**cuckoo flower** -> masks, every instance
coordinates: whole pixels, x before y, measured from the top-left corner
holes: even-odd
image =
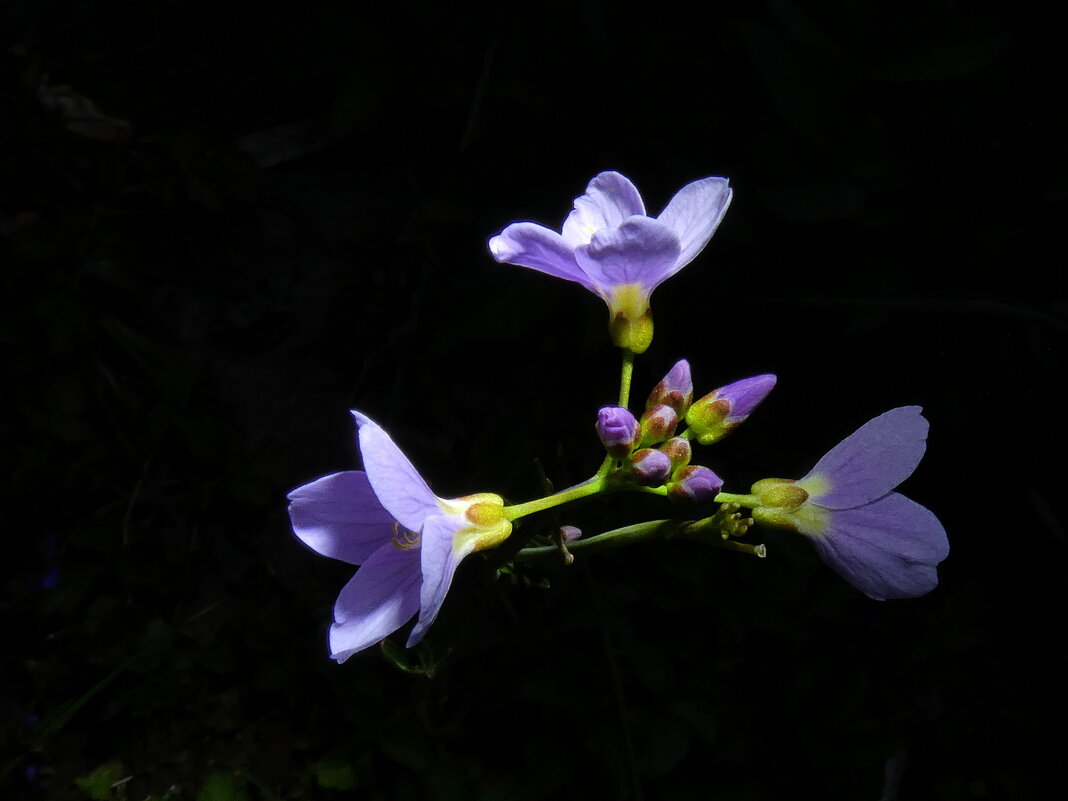
[[[855,587],[876,600],[916,597],[928,593],[938,584],[937,565],[948,556],[949,546],[945,531],[934,513],[893,490],[912,473],[924,454],[928,424],[917,405],[893,409],[868,422],[825,454],[808,474],[801,480],[765,479],[754,484],[751,493],[760,500],[751,513],[755,521],[797,530],[811,540],[822,560]]]
[[[348,471],[326,476],[290,492],[289,512],[295,535],[319,554],[362,566],[337,597],[329,639],[331,656],[339,662],[386,637],[419,613],[419,619],[407,641],[409,648],[419,642],[435,620],[461,559],[475,551],[495,546],[508,537],[512,526],[504,516],[501,496],[485,493],[449,500],[437,497],[385,431],[364,415],[353,410],[359,429],[359,443],[365,471]]]
[[[496,261],[528,267],[581,285],[607,302],[610,314],[610,330],[614,343],[636,353],[645,352],[652,339],[652,320],[648,302],[654,289],[693,260],[711,239],[732,198],[726,178],[711,177],[695,181],[680,189],[657,218],[647,216],[642,198],[630,180],[616,172],[602,172],[591,180],[584,195],[577,197],[560,233],[532,222],[515,222],[489,240],[489,248]]]

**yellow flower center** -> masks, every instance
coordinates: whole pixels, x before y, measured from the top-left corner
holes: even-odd
[[[453,549],[455,554],[465,554],[494,547],[498,545],[510,536],[512,529],[511,523],[505,516],[502,496],[491,493],[479,493],[451,501],[470,524],[456,532],[453,541]]]
[[[617,285],[604,299],[608,305],[610,314],[609,331],[614,344],[638,354],[643,353],[650,345],[653,335],[653,324],[647,289],[639,283]]]

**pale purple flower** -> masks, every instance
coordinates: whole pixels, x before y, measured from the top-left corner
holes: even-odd
[[[606,301],[610,312],[610,329],[615,343],[636,353],[644,352],[653,337],[649,300],[654,289],[693,260],[711,239],[732,198],[726,178],[712,177],[695,181],[680,189],[657,218],[647,216],[641,196],[630,180],[616,172],[601,172],[590,181],[585,194],[577,198],[559,233],[534,222],[515,222],[489,240],[489,248],[496,261],[528,267],[581,285]]]
[[[700,444],[709,445],[721,439],[742,423],[765,398],[776,384],[776,375],[764,374],[740,380],[717,389],[694,402],[686,414],[686,421]]]
[[[295,535],[314,551],[361,567],[339,594],[329,635],[330,655],[339,662],[387,637],[419,612],[419,619],[407,641],[408,648],[419,642],[437,616],[461,559],[474,551],[495,546],[509,536],[512,524],[505,518],[501,496],[485,493],[449,500],[437,497],[385,431],[364,415],[353,410],[359,429],[359,444],[365,471],[347,471],[326,476],[290,492],[289,513]]]
[[[876,600],[916,597],[928,593],[938,584],[937,565],[947,557],[950,546],[944,529],[934,513],[893,490],[915,470],[925,451],[928,424],[917,405],[893,409],[868,422],[825,454],[808,474],[800,480],[766,479],[755,484],[752,491],[762,502],[752,510],[755,521],[796,529],[811,540],[822,560],[855,587]]]

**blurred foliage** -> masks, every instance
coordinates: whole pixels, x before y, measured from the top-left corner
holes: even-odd
[[[1064,129],[1051,123],[1065,98],[1056,29],[1009,3],[767,3],[722,9],[582,2],[479,13],[441,4],[14,2],[3,11],[0,134],[0,353],[6,370],[0,431],[9,466],[4,507],[0,753],[3,798],[235,801],[242,799],[858,799],[1052,798],[1060,745],[1047,736],[1065,702],[1061,594],[1066,564],[1058,475],[1045,471],[1051,444],[1063,444],[1064,302],[1049,275],[1063,261]],[[680,356],[691,358],[699,388],[770,370],[781,382],[759,414],[707,457],[734,489],[767,474],[792,475],[866,419],[897,404],[924,403],[933,422],[929,457],[905,491],[940,513],[954,546],[939,590],[919,602],[875,604],[841,584],[802,543],[770,531],[766,561],[681,544],[578,560],[572,569],[510,582],[476,559],[466,566],[424,649],[369,651],[338,667],[325,654],[331,605],[350,570],[304,550],[288,531],[284,492],[314,477],[357,465],[348,407],[361,407],[387,427],[444,496],[492,489],[519,500],[538,493],[537,458],[558,487],[585,477],[599,461],[591,427],[596,408],[614,397],[618,364],[604,334],[603,305],[581,290],[490,261],[484,240],[515,218],[558,224],[590,175],[611,167],[632,176],[655,211],[687,180],[729,174],[737,199],[710,249],[655,296],[657,338],[634,376],[638,397]],[[665,513],[651,498],[591,502],[566,518],[587,531]]]

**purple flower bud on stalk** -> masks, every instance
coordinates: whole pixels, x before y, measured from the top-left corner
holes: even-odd
[[[609,406],[599,409],[596,427],[597,434],[608,454],[614,458],[621,459],[626,458],[637,444],[639,435],[639,425],[633,414],[626,409],[618,406]]]
[[[660,451],[648,448],[637,451],[631,455],[630,462],[635,482],[643,486],[661,486],[671,473],[671,463],[669,457]]]
[[[931,591],[938,583],[937,565],[947,557],[950,546],[944,529],[934,513],[893,490],[913,472],[925,452],[928,425],[918,406],[896,408],[869,421],[823,456],[808,474],[795,482],[787,479],[764,479],[753,485],[751,492],[760,500],[751,513],[756,522],[797,531],[811,540],[822,560],[856,588],[875,600],[917,597]]]
[[[775,385],[776,375],[764,374],[740,380],[717,389],[693,403],[686,415],[686,421],[701,445],[709,445],[721,439],[743,422],[764,399]]]
[[[693,388],[690,367],[686,360],[682,359],[676,363],[660,382],[656,385],[650,394],[646,404],[647,410],[661,404],[670,406],[680,418],[684,416],[693,398]]]
[[[675,431],[678,421],[677,414],[671,406],[662,404],[653,407],[643,414],[640,422],[641,432],[641,439],[639,444],[643,446],[660,443],[672,437]]]
[[[659,450],[667,455],[671,461],[673,470],[688,465],[692,456],[692,447],[687,439],[683,437],[674,437],[660,446]]]
[[[560,533],[564,542],[568,543],[576,541],[582,537],[582,531],[577,527],[569,525],[564,525],[560,527]]]
[[[671,481],[667,484],[668,498],[677,502],[699,502],[712,499],[719,492],[723,485],[723,480],[709,468],[697,465],[690,465],[679,469],[674,474]]]

